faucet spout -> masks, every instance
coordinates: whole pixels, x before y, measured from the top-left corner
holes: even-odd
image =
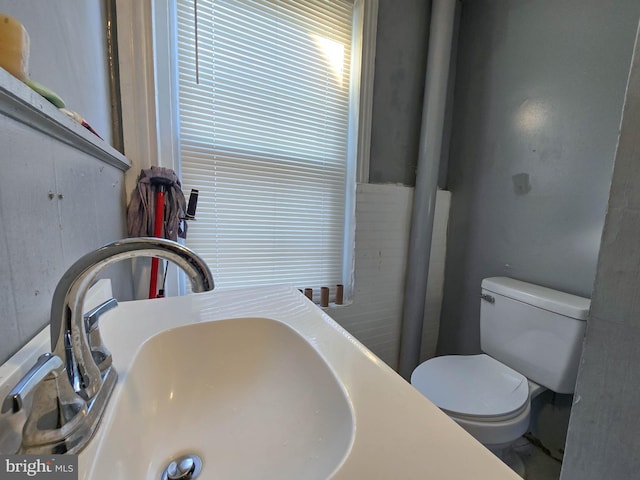
[[[158,238],[144,237],[124,239],[107,245],[85,255],[75,262],[62,277],[54,292],[51,310],[51,340],[52,352],[64,360],[68,377],[75,391],[86,400],[90,400],[99,392],[102,381],[101,373],[93,358],[86,332],[82,309],[86,292],[100,271],[112,264],[124,259],[144,256],[157,257],[174,262],[183,270],[189,278],[194,292],[210,291],[214,288],[213,276],[205,262],[188,248],[173,241]]]

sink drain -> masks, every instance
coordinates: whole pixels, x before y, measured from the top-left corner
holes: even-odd
[[[202,469],[202,461],[199,456],[193,454],[182,456],[172,461],[166,468],[161,476],[161,480],[193,480],[197,478]]]

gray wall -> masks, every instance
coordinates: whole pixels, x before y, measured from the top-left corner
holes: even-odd
[[[0,364],[21,347],[48,322],[52,294],[57,282],[67,268],[83,254],[106,243],[125,236],[123,172],[8,117],[0,116],[0,163],[5,181],[0,184],[0,219],[3,233],[0,237]],[[66,0],[62,2],[45,2],[38,0],[9,1],[0,0],[0,11],[16,17],[26,26],[31,38],[31,78],[51,88],[64,98],[69,108],[82,114],[104,138],[109,139],[111,126],[105,44],[103,0]],[[131,297],[130,270],[123,264],[111,268],[105,275],[115,278],[114,291],[122,300]],[[49,199],[49,192],[64,194],[62,198]]]
[[[2,150],[0,165],[8,181],[0,183],[0,219],[3,233],[0,237],[0,365],[18,350],[48,323],[53,291],[67,268],[82,255],[111,241],[125,237],[123,172],[74,148],[13,119],[0,115],[0,143]],[[114,279],[114,293],[122,300],[131,298],[130,272],[123,264],[113,265],[105,275]]]
[[[374,183],[397,183],[414,186],[419,143],[431,2],[427,0],[379,0],[379,8],[376,50],[369,182]]]
[[[636,44],[635,54],[628,87],[607,215],[602,240],[592,304],[576,391],[576,400],[572,411],[561,480],[635,479],[640,469],[639,441],[640,421],[638,414],[640,402],[640,347],[640,251],[638,244],[640,233],[640,136],[640,45]]]
[[[522,2],[503,0],[477,0],[462,2],[448,186],[452,193],[443,309],[438,353],[475,353],[479,351],[479,287],[483,276],[506,275],[590,298],[593,285],[627,75],[640,8],[638,0],[541,0]]]

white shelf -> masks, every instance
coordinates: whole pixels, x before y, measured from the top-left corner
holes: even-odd
[[[96,158],[123,171],[127,170],[131,165],[130,161],[122,154],[85,128],[60,111],[47,100],[0,67],[0,113],[16,120]]]

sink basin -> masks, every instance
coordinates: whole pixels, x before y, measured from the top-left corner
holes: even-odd
[[[331,477],[349,453],[353,441],[355,426],[351,404],[340,384],[324,360],[307,340],[284,323],[264,318],[241,318],[193,324],[164,331],[147,340],[138,351],[128,372],[122,375],[120,393],[114,398],[113,415],[104,427],[100,449],[89,477],[94,480],[111,479],[159,479],[170,461],[184,454],[197,454],[203,461],[201,479],[325,479]]]

